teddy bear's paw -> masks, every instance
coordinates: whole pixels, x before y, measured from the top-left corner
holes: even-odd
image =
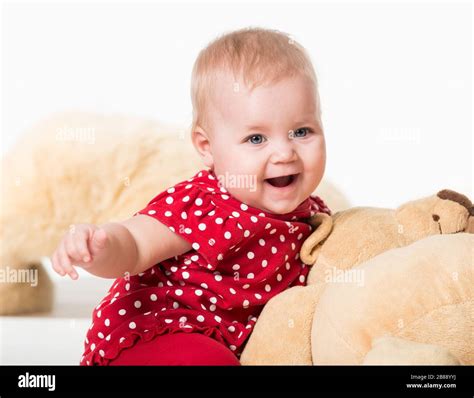
[[[399,338],[387,336],[377,338],[373,342],[372,349],[366,355],[363,361],[362,365],[460,365],[460,361],[446,349],[440,346],[415,342]]]

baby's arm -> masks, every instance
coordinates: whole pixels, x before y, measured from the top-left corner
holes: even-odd
[[[78,277],[73,265],[82,267],[92,274],[106,278],[115,278],[122,277],[127,274],[134,275],[144,271],[153,265],[168,258],[187,252],[191,249],[191,245],[160,222],[145,215],[138,215],[125,221],[109,223],[99,226],[88,224],[78,224],[73,231],[65,235],[52,257],[53,269],[61,275],[69,274],[74,280]]]

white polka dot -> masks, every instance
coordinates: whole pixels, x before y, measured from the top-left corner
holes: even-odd
[[[296,248],[296,247],[295,243],[291,243],[292,250],[295,250]]]
[[[105,352],[103,350],[99,350],[99,352],[100,356],[104,357],[105,356]]]
[[[245,230],[244,233],[244,237],[246,237],[250,236],[250,231],[249,230]]]
[[[179,303],[177,302],[173,302],[173,308],[175,309],[179,308]]]
[[[101,311],[100,309],[97,313],[97,317],[100,318],[101,316]]]
[[[195,203],[197,206],[201,206],[203,204],[203,200],[201,198],[197,198],[195,201]]]
[[[181,296],[183,293],[184,292],[180,289],[176,289],[175,293],[177,296]]]
[[[239,217],[240,215],[241,214],[235,211],[233,211],[232,214],[234,217]]]
[[[216,307],[214,304],[211,304],[209,308],[211,312],[212,311],[215,311]],[[230,311],[230,308],[229,309]]]
[[[207,214],[209,215],[207,216],[213,216],[215,214],[215,210],[213,210]]]
[[[110,326],[110,319],[106,319],[104,323],[105,325],[106,326]]]
[[[175,189],[176,188],[172,187],[168,189],[167,192],[170,193],[170,194],[175,192]]]
[[[212,238],[210,239],[209,239],[208,243],[210,246],[214,246],[215,242],[216,243],[214,239]]]
[[[184,279],[188,279],[190,275],[189,272],[186,271],[182,273],[183,280]]]
[[[216,297],[211,297],[210,300],[211,303],[216,304],[217,302],[217,301]]]
[[[254,253],[250,251],[250,252],[247,253],[247,257],[250,259],[253,259],[255,257]]]
[[[173,320],[171,319],[165,319],[165,323],[167,323],[168,324],[173,322]]]
[[[90,347],[91,349],[92,352],[95,348],[96,347],[94,343],[93,344],[92,343]]]
[[[256,223],[258,220],[259,219],[255,216],[251,216],[251,218],[250,218],[252,222]]]
[[[235,327],[232,325],[231,324],[228,328],[229,331],[231,332],[235,332]]]
[[[192,184],[187,184],[185,187],[185,189],[190,189],[192,186]]]
[[[278,253],[277,252],[277,248],[273,246],[271,249],[271,252],[274,254]]]
[[[191,255],[191,260],[195,262],[197,262],[199,258],[199,256],[197,255],[193,255],[192,257]]]
[[[176,232],[175,231],[174,227],[170,226],[169,228],[172,232]]]
[[[187,317],[183,316],[179,318],[179,322],[182,323],[186,322],[187,321]]]
[[[299,280],[302,284],[303,283],[305,282],[305,276],[304,275],[300,275]]]
[[[193,292],[198,296],[202,296],[203,292],[202,290],[198,289]]]
[[[270,222],[269,224],[268,222],[265,227],[265,229],[269,229],[271,226]]]
[[[282,280],[282,275],[280,274],[277,275],[277,280],[280,281]]]
[[[285,242],[285,238],[284,235],[280,235],[280,240],[281,242]]]
[[[254,277],[254,273],[251,273],[247,274],[247,279],[253,279]]]
[[[229,290],[232,294],[236,294],[236,293],[235,289],[231,288],[229,288]]]
[[[276,231],[276,229],[272,229],[270,232],[270,234],[274,234]]]
[[[216,281],[221,281],[222,280],[222,276],[220,275],[215,275],[215,277],[214,277]]]
[[[265,287],[265,291],[270,292],[271,290],[271,286],[268,284],[266,284]]]
[[[137,308],[140,308],[141,306],[141,302],[138,300],[134,302],[134,306]]]
[[[228,231],[227,230],[224,234],[224,236],[226,239],[230,239],[231,237],[231,233]]]
[[[240,269],[240,265],[238,264],[234,264],[232,267],[232,269],[236,271]]]
[[[187,202],[191,199],[190,198],[189,196],[185,196],[182,200],[183,202]]]
[[[216,224],[221,224],[223,223],[223,219],[219,217],[215,219]]]
[[[301,240],[302,236],[303,238],[303,233],[300,233],[297,238],[299,240]]]
[[[134,322],[130,322],[129,324],[129,328],[131,329],[135,329],[136,327],[136,323]]]
[[[186,218],[187,220],[187,213],[183,211],[181,214],[181,218],[185,220]]]
[[[106,341],[110,341],[111,335],[109,334],[105,339]]]
[[[263,246],[265,245],[265,240],[264,239],[260,239],[259,242],[260,245]]]
[[[225,200],[229,199],[229,196],[224,194],[220,196],[223,197],[221,198]]]
[[[242,203],[240,206],[240,208],[244,211],[248,210],[248,206],[246,204]]]
[[[130,283],[126,283],[125,287],[125,291],[126,289],[128,291],[130,288]]]
[[[289,270],[290,268],[291,267],[289,262],[288,261],[285,265],[286,269]]]
[[[98,335],[99,338],[103,339],[105,337],[103,333],[101,332],[99,332]]]
[[[156,212],[155,210],[149,210],[148,213],[149,215],[153,215],[157,213]]]
[[[171,197],[167,197],[165,201],[166,201],[167,204],[172,204],[173,202],[173,198]]]
[[[218,259],[219,261],[223,260],[223,254],[221,253],[219,253],[217,257],[217,261]]]
[[[251,286],[248,284],[246,284],[242,286],[243,289],[247,289]]]
[[[172,212],[171,211],[167,211],[163,214],[167,217],[171,217],[172,216]]]
[[[248,308],[249,304],[250,304],[248,300],[244,300],[243,303],[243,308]]]
[[[254,294],[257,299],[261,299],[262,297],[260,294],[256,293]]]
[[[155,294],[151,294],[150,296],[150,300],[152,301],[156,301],[157,299],[157,295]]]
[[[229,345],[230,350],[235,351],[236,350],[236,346],[234,345]]]
[[[192,232],[193,231],[189,228],[185,228],[184,232],[187,234],[191,234]]]
[[[198,315],[196,319],[200,322],[204,322],[205,319],[203,315]]]
[[[221,320],[222,320],[220,316],[216,315],[215,314],[214,318],[217,322],[221,322]]]
[[[197,242],[193,242],[195,243],[192,243],[192,248],[197,251],[198,249],[199,251],[200,246]]]
[[[118,314],[122,316],[126,314],[126,310],[124,309],[120,309],[118,312]]]
[[[173,266],[169,269],[173,272],[175,272],[179,269],[178,268],[177,266]]]
[[[261,262],[262,267],[266,267],[268,265],[268,261],[264,259],[263,261],[262,259],[262,264]]]
[[[208,285],[205,283],[202,283],[199,285],[205,289],[208,289]]]

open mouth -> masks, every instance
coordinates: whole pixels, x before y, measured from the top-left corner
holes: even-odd
[[[295,174],[291,175],[283,176],[278,177],[265,179],[265,183],[266,182],[271,185],[278,188],[283,188],[288,186],[294,183],[295,182],[299,175],[300,174]]]

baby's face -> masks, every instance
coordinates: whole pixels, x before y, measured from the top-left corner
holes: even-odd
[[[287,78],[273,85],[257,87],[250,93],[243,83],[235,84],[231,76],[223,76],[218,78],[218,88],[210,108],[209,125],[205,131],[209,139],[209,156],[205,157],[206,165],[212,168],[222,184],[234,197],[251,206],[274,214],[284,214],[292,211],[314,191],[323,177],[326,159],[324,134],[317,115],[317,103],[314,90],[309,80],[304,75]]]

